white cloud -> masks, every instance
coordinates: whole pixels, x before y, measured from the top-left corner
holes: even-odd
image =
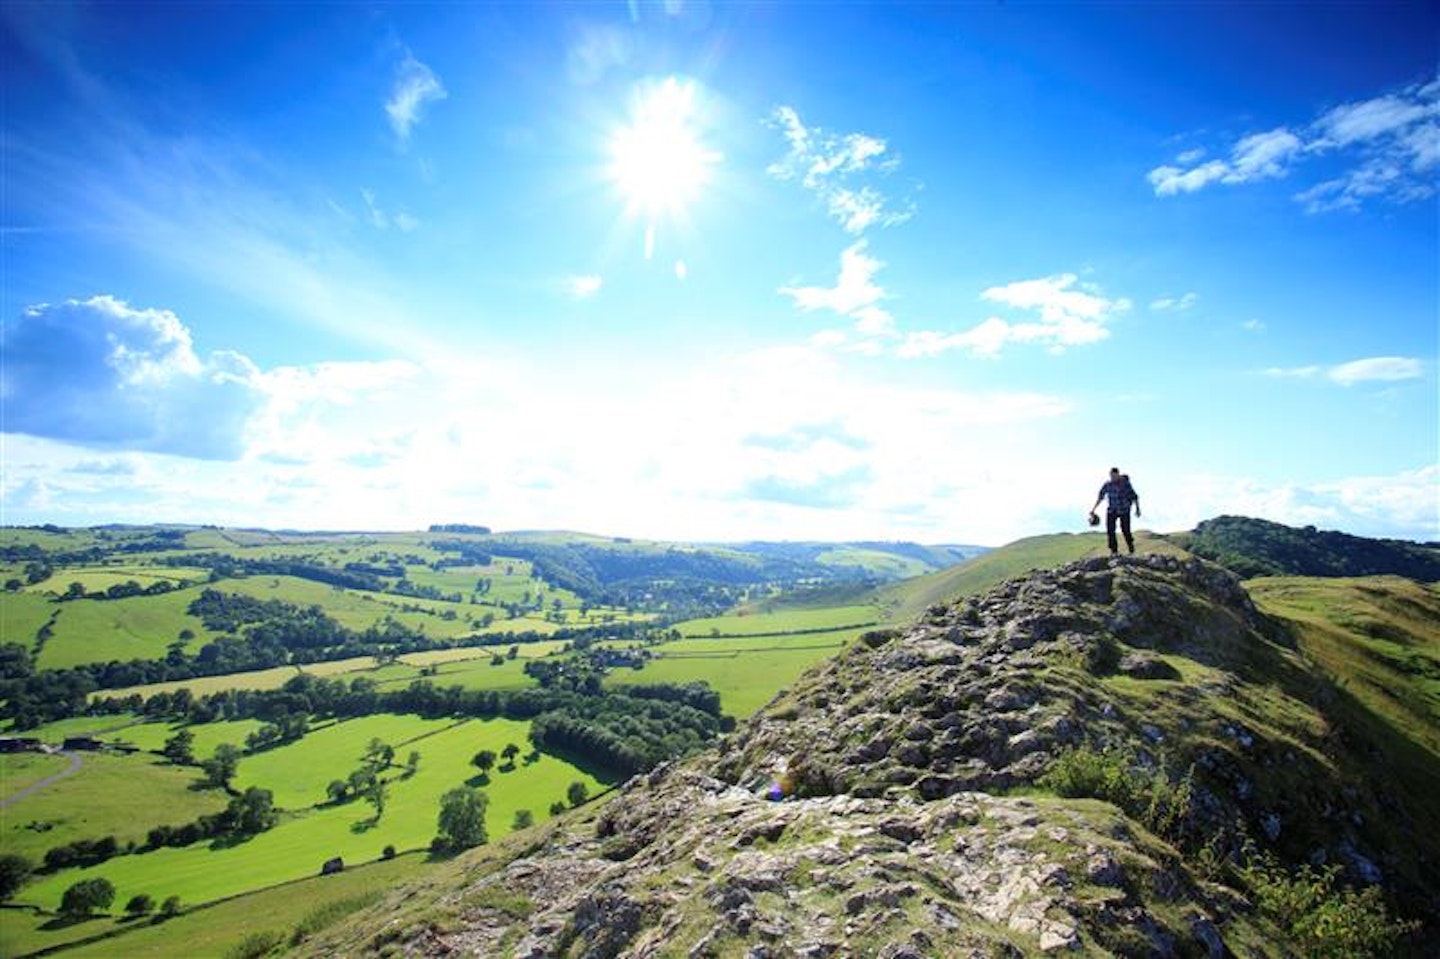
[[[1396,537],[1430,541],[1440,539],[1440,500],[1435,493],[1440,487],[1440,467],[1430,465],[1414,470],[1379,476],[1357,476],[1331,480],[1273,485],[1242,477],[1189,474],[1176,478],[1168,509],[1177,528],[1193,528],[1199,521],[1223,514],[1251,516],[1295,526],[1313,525],[1324,529],[1338,529],[1358,535]]]
[[[1423,364],[1416,358],[1388,356],[1358,359],[1333,366],[1309,365],[1286,368],[1269,368],[1263,371],[1265,375],[1273,377],[1305,379],[1323,377],[1334,383],[1346,387],[1366,382],[1391,382],[1422,377],[1424,373]]]
[[[1243,137],[1230,146],[1228,160],[1215,159],[1200,164],[1204,149],[1186,150],[1175,163],[1158,166],[1146,175],[1158,197],[1195,192],[1213,183],[1240,184],[1286,176],[1296,164],[1327,155],[1345,166],[1342,174],[1311,185],[1294,195],[1309,213],[1360,208],[1366,200],[1377,197],[1402,204],[1435,196],[1435,180],[1430,171],[1440,163],[1440,80],[1333,107],[1305,126],[1295,129],[1284,126]]]
[[[245,425],[262,403],[258,370],[245,356],[220,350],[204,358],[196,354],[189,329],[170,310],[136,309],[111,296],[96,296],[87,300],[33,307],[0,329],[0,350],[6,358],[0,388],[8,430],[97,448],[147,450],[202,458],[233,459],[243,450]]]
[[[1151,310],[1162,312],[1177,311],[1184,311],[1190,309],[1198,302],[1199,296],[1194,292],[1188,292],[1179,297],[1166,296],[1153,300],[1150,305]]]
[[[1329,378],[1340,385],[1349,386],[1358,383],[1374,381],[1386,382],[1418,378],[1423,375],[1423,368],[1419,360],[1413,358],[1393,357],[1377,357],[1355,360],[1332,367],[1328,372]]]
[[[1241,323],[1241,328],[1252,333],[1262,333],[1266,331],[1268,327],[1263,321],[1255,318],[1251,318]]]
[[[872,226],[893,226],[907,221],[914,214],[913,203],[899,210],[889,208],[890,200],[872,181],[898,168],[899,158],[891,153],[885,140],[862,133],[835,135],[816,127],[806,127],[793,107],[781,106],[773,112],[770,123],[780,129],[788,144],[787,156],[769,165],[767,172],[778,179],[796,181],[823,201],[830,216],[848,232],[859,235]]]
[[[592,298],[600,292],[604,285],[603,276],[592,274],[569,276],[564,282],[566,293],[569,297],[575,300],[584,300]]]
[[[874,275],[884,266],[882,262],[866,254],[866,241],[860,239],[842,252],[840,270],[835,287],[781,287],[778,292],[789,297],[796,306],[806,311],[825,309],[844,315],[852,315],[862,309],[872,306],[885,297],[885,291],[873,282]]]
[[[405,59],[397,67],[395,82],[390,95],[384,106],[393,131],[402,142],[408,141],[413,129],[422,117],[426,103],[446,99],[447,93],[440,80],[429,67],[407,52]]]

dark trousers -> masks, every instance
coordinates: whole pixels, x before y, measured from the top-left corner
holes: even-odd
[[[1116,534],[1116,524],[1118,519],[1129,552],[1134,553],[1134,541],[1131,530],[1130,514],[1128,510],[1121,512],[1113,511],[1107,511],[1106,525],[1107,539],[1110,552],[1114,553],[1118,552],[1118,546]]]

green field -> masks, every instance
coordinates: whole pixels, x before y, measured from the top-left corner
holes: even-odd
[[[137,718],[128,712],[116,715],[81,716],[55,721],[18,734],[25,737],[39,739],[43,742],[58,745],[66,738],[74,736],[95,736],[99,738],[111,738],[100,735],[135,723]]]
[[[660,657],[650,661],[640,670],[616,669],[606,678],[607,687],[631,684],[706,682],[720,695],[722,712],[740,719],[750,716],[812,665],[835,654],[864,629],[850,629],[809,635],[761,636],[738,639],[685,639],[657,645],[651,649]]]
[[[76,924],[55,923],[50,917],[17,910],[0,910],[0,956],[20,956],[72,942],[79,944],[65,950],[66,956],[102,959],[141,957],[201,959],[221,959],[247,935],[271,931],[290,936],[298,925],[336,903],[361,905],[412,879],[424,875],[428,867],[422,854],[405,854],[392,860],[347,864],[346,871],[327,877],[312,877],[191,910],[164,922],[130,921],[102,915]]]
[[[716,635],[727,636],[771,635],[794,632],[823,630],[872,625],[878,621],[880,612],[872,605],[847,605],[843,606],[811,609],[798,609],[776,612],[744,613],[684,621],[674,626],[682,635],[693,637]]]
[[[60,606],[44,595],[24,591],[0,593],[0,643],[15,643],[33,651],[37,632]]]
[[[62,772],[70,766],[71,762],[66,756],[43,753],[18,753],[14,754],[0,754],[0,801],[6,800],[37,782]],[[10,826],[11,813],[7,810],[0,818],[0,835]]]
[[[158,582],[167,582],[173,586],[194,585],[206,582],[209,576],[208,569],[132,564],[60,567],[46,581],[27,587],[27,591],[57,596],[65,592],[72,583],[79,583],[86,592],[102,592],[112,586],[134,581],[144,589]]]
[[[420,741],[401,751],[401,761],[412,747],[422,754],[419,770],[413,777],[391,779],[389,805],[378,823],[372,822],[373,808],[364,801],[300,811],[269,831],[237,845],[216,849],[205,843],[119,857],[89,869],[64,871],[26,886],[16,900],[54,910],[64,889],[82,878],[101,875],[115,883],[119,903],[143,891],[159,900],[176,893],[187,903],[201,903],[317,873],[322,862],[336,855],[355,862],[376,859],[387,843],[403,850],[425,847],[434,833],[439,798],[442,793],[476,774],[468,759],[482,748],[500,752],[510,741],[527,749],[528,723],[496,719],[464,722]],[[596,778],[553,756],[543,755],[536,762],[504,772],[492,769],[486,790],[491,802],[486,822],[492,839],[508,834],[516,809],[529,808],[538,822],[547,818],[550,802],[563,799],[569,782],[583,781],[593,796],[604,787]],[[286,750],[309,749],[304,741],[262,755],[284,773],[302,765],[286,761]],[[378,722],[366,731],[384,731],[387,718],[396,730],[413,728],[411,717],[373,717]],[[283,781],[259,783],[273,790],[289,789]],[[246,765],[261,757],[247,757],[241,764],[241,777],[250,776]]]
[[[87,663],[163,658],[169,645],[177,640],[181,631],[188,629],[196,635],[186,648],[192,654],[213,636],[199,620],[186,612],[188,606],[199,594],[202,587],[197,586],[153,596],[138,596],[112,600],[82,599],[53,604],[50,609],[60,611],[54,626],[54,635],[45,644],[36,664],[42,669],[56,669]]]
[[[194,736],[193,751],[198,760],[208,758],[222,742],[242,747],[248,735],[264,724],[258,719],[241,720],[194,725],[147,722],[125,727],[100,737],[108,742],[132,745],[143,750],[158,752],[167,740],[182,728],[188,728]]]
[[[6,851],[18,853],[38,864],[46,850],[79,839],[96,839],[112,834],[122,845],[128,841],[143,842],[149,827],[162,823],[180,824],[223,808],[227,798],[217,791],[191,789],[198,778],[196,769],[169,765],[148,754],[120,755],[80,752],[82,767],[76,774],[57,781],[4,809],[0,839]],[[69,764],[63,757],[39,756],[35,759],[57,760],[46,767],[56,773]]]

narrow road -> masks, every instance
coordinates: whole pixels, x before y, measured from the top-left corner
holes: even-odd
[[[11,796],[0,801],[0,808],[5,808],[26,798],[40,790],[79,771],[83,764],[81,757],[75,753],[60,751],[59,755],[67,757],[70,761],[70,765],[60,772],[39,781]]]

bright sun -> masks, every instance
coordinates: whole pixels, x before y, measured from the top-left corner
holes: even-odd
[[[633,103],[630,122],[611,138],[609,175],[627,202],[631,214],[643,214],[647,220],[647,257],[652,252],[654,223],[663,215],[678,216],[697,197],[721,155],[699,143],[695,129],[696,109],[694,84],[670,78],[641,92]]]

